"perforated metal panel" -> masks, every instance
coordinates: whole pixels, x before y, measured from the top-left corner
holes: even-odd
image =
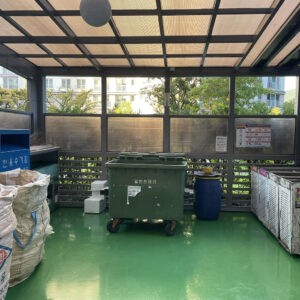
[[[259,195],[257,205],[257,215],[259,220],[266,226],[267,226],[266,213],[266,204],[268,193],[268,178],[266,173],[265,176],[262,172],[262,170],[260,170],[259,176],[259,180],[258,189]]]
[[[258,189],[258,178],[259,176],[257,172],[252,170],[251,173],[251,209],[254,214],[257,214],[257,208],[259,192]]]
[[[279,234],[279,212],[278,191],[278,183],[270,178],[268,180],[268,194],[267,209],[266,216],[267,214],[267,219],[268,229],[273,233],[276,238],[278,238]]]
[[[279,206],[280,214],[280,230],[279,234],[281,242],[289,249],[291,249],[291,190],[285,187],[279,186],[279,202],[280,208]]]

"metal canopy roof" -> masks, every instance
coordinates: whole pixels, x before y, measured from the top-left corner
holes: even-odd
[[[21,66],[38,67],[45,73],[58,73],[62,70],[71,71],[80,68],[86,74],[92,71],[100,74],[112,68],[130,72],[144,68],[157,68],[163,70],[172,70],[179,68],[208,70],[224,68],[233,70],[246,69],[288,68],[299,69],[300,49],[300,0],[110,0],[112,11],[112,17],[108,24],[101,27],[93,27],[84,22],[79,12],[80,0],[0,0],[0,63],[21,72]]]

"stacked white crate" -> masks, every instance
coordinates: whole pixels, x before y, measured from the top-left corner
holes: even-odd
[[[258,178],[259,176],[258,171],[258,167],[256,166],[252,166],[251,169],[251,210],[256,216],[257,212],[257,207],[259,194],[258,189]]]
[[[279,217],[280,215],[279,224],[279,235],[280,241],[285,248],[292,254],[300,254],[300,177],[295,177],[287,178],[281,177],[279,185]]]
[[[266,217],[267,212],[267,208],[268,190],[268,171],[262,168],[259,168],[258,173],[258,189],[257,208],[257,216],[260,221],[267,227],[267,215]]]
[[[84,213],[99,213],[106,209],[106,204],[104,192],[107,187],[107,180],[99,180],[91,183],[91,186],[92,196],[84,200]]]
[[[255,201],[251,205],[252,210],[263,224],[271,231],[289,253],[294,254],[300,254],[300,168],[267,168],[269,169],[251,167],[251,180],[252,187],[251,192],[254,193],[251,197],[251,201]]]
[[[274,235],[277,239],[279,236],[279,183],[280,177],[271,172],[268,175],[268,196],[266,200],[266,219],[267,227]]]

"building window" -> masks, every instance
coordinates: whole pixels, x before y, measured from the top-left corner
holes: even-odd
[[[70,89],[71,87],[71,80],[69,79],[62,79],[61,82],[61,88],[64,89]]]
[[[77,79],[77,89],[85,89],[86,81],[85,79]]]
[[[47,80],[46,78],[46,88],[49,89],[53,89],[53,79],[52,78],[48,78]]]
[[[18,89],[18,78],[3,78],[3,88],[10,89]]]
[[[126,91],[126,83],[125,79],[117,79],[117,91]]]
[[[99,90],[101,89],[101,84],[100,79],[94,79],[94,90],[100,91]]]

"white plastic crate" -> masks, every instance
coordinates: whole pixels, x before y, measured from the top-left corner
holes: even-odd
[[[91,191],[99,191],[105,189],[107,186],[107,180],[96,180],[98,181],[93,181],[91,184]]]
[[[106,196],[102,195],[99,197],[94,197],[92,196],[84,200],[84,213],[99,213],[106,209],[105,197]]]
[[[258,196],[258,177],[259,177],[258,173],[258,169],[256,166],[252,166],[251,169],[251,210],[256,216],[257,212]]]
[[[268,194],[266,207],[266,211],[267,227],[274,235],[277,239],[279,236],[279,191],[278,193],[279,185],[279,180],[280,178],[276,175],[272,173],[269,173],[268,180]]]
[[[279,233],[279,237],[281,242],[286,249],[292,254],[300,254],[300,190],[300,177],[295,177],[293,178],[281,178],[279,188],[279,211],[280,217],[279,226],[280,228]]]
[[[257,208],[257,216],[260,221],[267,227],[267,219],[266,215],[267,209],[268,186],[268,171],[262,168],[259,169],[258,182],[258,189]]]

